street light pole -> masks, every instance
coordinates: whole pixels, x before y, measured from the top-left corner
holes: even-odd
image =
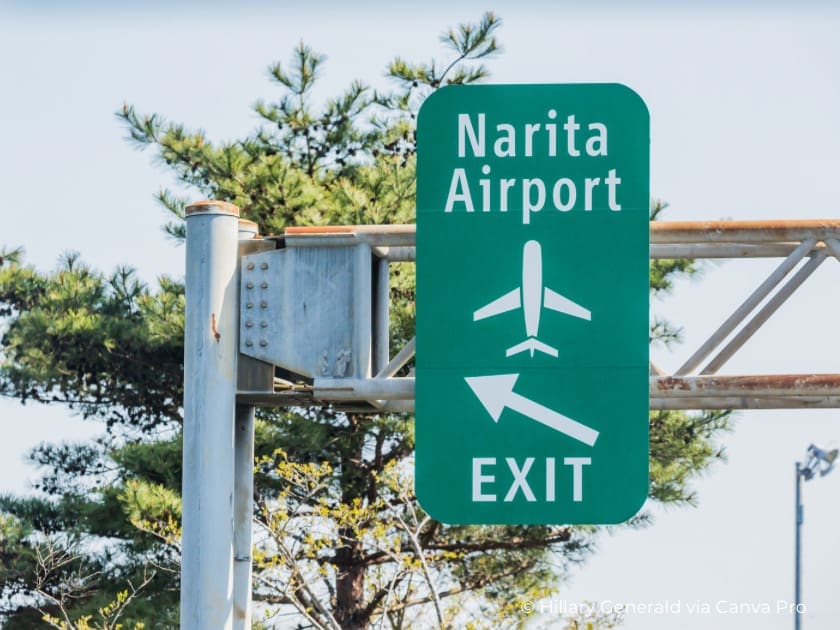
[[[801,598],[801,528],[803,521],[803,509],[801,494],[802,480],[808,481],[814,477],[818,472],[820,476],[825,476],[833,469],[834,463],[838,456],[838,448],[830,451],[825,451],[811,444],[808,448],[804,464],[796,461],[795,470],[796,477],[795,498],[795,514],[796,518],[795,531],[795,591],[794,626],[795,630],[801,630],[801,624],[803,612]]]
[[[796,462],[795,519],[796,517],[795,530],[795,596],[794,600],[795,604],[794,612],[795,630],[801,630],[801,614],[800,610],[801,596],[801,528],[803,521],[803,507],[801,501],[801,496],[802,474],[800,462]]]

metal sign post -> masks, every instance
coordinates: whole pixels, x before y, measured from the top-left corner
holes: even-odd
[[[236,446],[235,431],[236,382],[238,353],[238,264],[239,210],[226,202],[207,201],[187,207],[186,272],[184,421],[183,432],[181,628],[187,630],[229,629],[233,627],[234,471]],[[243,433],[249,429],[243,422]]]
[[[616,523],[630,518],[643,504],[648,490],[649,115],[641,98],[623,85],[454,86],[441,89],[425,101],[418,118],[416,440],[416,490],[422,506],[436,519],[451,523]]]

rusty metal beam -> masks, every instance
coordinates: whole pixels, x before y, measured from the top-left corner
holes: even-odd
[[[670,376],[650,378],[650,397],[666,398],[722,396],[747,396],[753,398],[782,396],[788,394],[798,396],[829,396],[840,397],[840,374],[777,374],[773,375],[756,375]]]
[[[749,409],[820,408],[840,408],[840,374],[783,374],[777,375],[702,376],[682,377],[654,377],[650,379],[650,409],[655,410]]]
[[[768,375],[706,376],[651,376],[649,380],[650,409],[692,409],[836,407],[840,405],[840,374],[772,374]],[[388,411],[412,411],[416,380],[412,377],[383,379],[316,379],[314,388],[296,393],[295,404],[303,405],[308,397],[314,401],[338,401],[371,400],[383,401],[372,405]],[[273,398],[278,403],[289,395],[279,391]],[[260,404],[271,404],[272,396],[262,395]]]
[[[286,246],[328,246],[340,239],[352,239],[358,242],[364,242],[374,247],[411,247],[415,245],[416,227],[412,224],[400,225],[370,225],[348,226],[314,226],[288,227],[285,231]]]
[[[840,240],[840,219],[818,219],[812,220],[730,221],[658,221],[650,223],[651,258],[728,258],[751,257],[783,257],[788,255],[806,239],[813,238],[819,241]],[[395,260],[414,260],[411,250],[415,245],[416,227],[412,224],[395,225],[307,226],[285,228],[284,238],[290,246],[337,243],[344,239],[366,242],[382,249],[377,254]],[[821,242],[815,245],[814,252],[825,246]]]
[[[651,222],[650,227],[650,243],[707,243],[711,242],[756,243],[803,241],[809,238],[815,238],[822,241],[831,238],[840,240],[840,219],[819,219],[813,220],[723,221],[697,221]]]
[[[810,219],[806,220],[717,221],[655,221],[650,223],[651,243],[661,244],[726,242],[730,243],[799,242],[811,237],[821,240],[840,239],[840,219]],[[414,245],[415,224],[390,224],[386,225],[312,226],[289,227],[285,229],[285,237],[318,237],[353,236],[371,238],[377,237],[403,240],[402,245]]]
[[[706,410],[793,409],[833,409],[840,408],[840,397],[828,397],[824,396],[810,397],[802,397],[786,394],[778,397],[726,397],[722,396],[665,398],[650,398],[650,407],[651,411],[664,410],[693,410],[697,411]]]

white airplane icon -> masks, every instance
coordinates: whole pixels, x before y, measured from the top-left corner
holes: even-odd
[[[554,357],[558,357],[558,350],[537,340],[541,307],[566,314],[591,322],[591,312],[583,307],[543,285],[541,247],[539,241],[531,240],[526,242],[523,248],[522,283],[520,287],[516,288],[474,312],[472,321],[477,321],[520,308],[523,309],[527,336],[526,340],[507,349],[505,356],[509,357],[525,351],[529,351],[532,358],[536,350]]]

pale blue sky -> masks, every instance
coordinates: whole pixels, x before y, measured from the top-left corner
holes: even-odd
[[[321,94],[329,95],[356,77],[382,86],[384,65],[395,55],[423,61],[438,53],[437,36],[446,26],[478,17],[486,5],[471,2],[453,11],[441,3],[390,3],[382,10],[374,3],[313,5],[262,2],[231,7],[185,3],[174,9],[110,11],[94,6],[72,12],[47,2],[28,10],[13,2],[0,11],[0,187],[3,197],[0,244],[25,246],[28,260],[46,270],[67,249],[77,250],[95,267],[106,271],[121,263],[133,264],[148,281],[163,273],[181,276],[184,252],[159,230],[165,218],[151,196],[170,180],[142,153],[129,148],[114,114],[124,101],[205,130],[214,139],[238,137],[258,124],[249,107],[257,97],[271,98],[278,93],[266,80],[266,65],[286,58],[300,39],[328,55]],[[632,10],[612,2],[594,5],[494,3],[505,24],[500,35],[506,53],[489,65],[498,82],[622,82],[634,88],[648,103],[652,126],[652,192],[672,204],[668,219],[840,218],[837,184],[840,167],[840,78],[840,13],[814,3],[796,9],[784,3],[748,4],[734,11],[719,2],[704,10],[663,9],[653,2]],[[718,628],[782,629],[793,623],[789,615],[733,615],[714,612],[719,601],[774,605],[792,597],[793,539],[793,463],[812,441],[830,447],[840,443],[840,410],[744,412],[725,442],[730,458],[697,482],[699,508],[655,510],[656,524],[649,529],[603,536],[600,553],[579,571],[554,603],[593,600],[619,602],[683,602],[681,616],[629,615],[625,629]],[[840,341],[836,333],[840,263],[830,259],[725,369],[732,372],[839,372]],[[654,310],[685,326],[685,346],[655,356],[664,367],[675,369],[764,277],[775,261],[710,264],[701,280],[680,284],[671,299],[654,302]],[[840,561],[840,540],[831,532],[840,515],[840,472],[806,485],[804,587],[808,630],[831,629],[840,625],[836,567]],[[73,439],[99,431],[98,425],[68,419],[64,410],[1,401],[0,491],[23,491],[36,472],[24,465],[24,453],[40,440]],[[711,615],[689,614],[689,603],[710,603]],[[556,617],[548,610],[536,625],[550,625]]]

